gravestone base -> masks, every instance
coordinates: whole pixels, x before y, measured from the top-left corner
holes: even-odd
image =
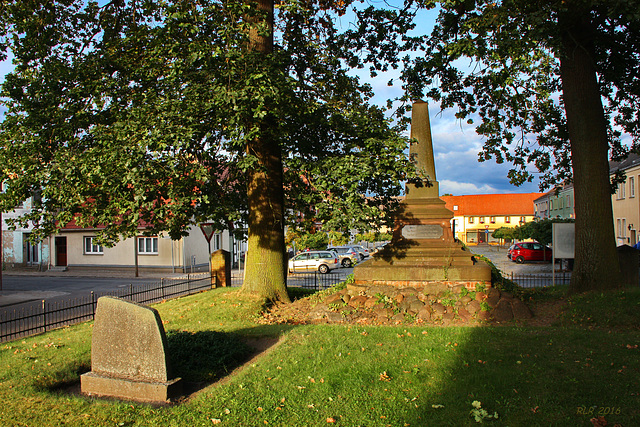
[[[143,402],[167,402],[178,397],[182,394],[182,382],[180,378],[175,379],[164,383],[156,382],[149,382],[120,378],[115,378],[101,375],[91,372],[81,375],[81,386],[82,392],[90,396],[108,397],[112,397]]]

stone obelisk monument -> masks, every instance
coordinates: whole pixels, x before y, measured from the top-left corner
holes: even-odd
[[[471,253],[453,238],[450,222],[454,214],[445,207],[445,202],[439,198],[439,186],[436,180],[435,167],[429,117],[428,104],[421,101],[413,104],[412,108],[410,158],[415,162],[416,168],[423,178],[407,184],[405,190],[406,196],[397,213],[392,241],[383,250],[373,255],[371,259],[355,267],[354,272],[354,288],[358,288],[376,285],[390,285],[396,287],[441,288],[463,285],[472,290],[478,285],[490,286],[491,282],[490,267],[483,262],[476,262]]]

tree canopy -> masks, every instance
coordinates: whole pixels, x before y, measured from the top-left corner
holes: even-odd
[[[620,142],[621,131],[636,145],[640,136],[640,86],[635,71],[640,64],[640,29],[639,2],[578,0],[574,1],[480,0],[417,1],[408,0],[395,10],[365,9],[359,15],[360,25],[345,35],[345,43],[368,54],[352,58],[352,64],[369,64],[375,72],[391,67],[401,67],[405,101],[427,96],[440,103],[441,108],[455,108],[457,118],[476,125],[477,132],[485,138],[479,161],[512,162],[514,166],[508,174],[515,185],[531,180],[539,172],[543,188],[564,181],[574,181],[576,220],[576,263],[571,286],[572,291],[614,287],[620,284],[613,228],[608,164],[609,152],[613,157],[624,156],[628,147]],[[434,9],[438,5],[438,20],[431,34],[420,34],[419,9]],[[367,34],[382,34],[381,28],[385,29],[386,37],[366,38]]]
[[[575,220],[569,219],[554,218],[554,219],[547,218],[528,222],[515,227],[502,227],[494,231],[492,235],[497,238],[514,239],[522,240],[525,239],[532,239],[544,245],[548,245],[552,243],[552,237],[553,223],[563,223],[570,222],[574,224]]]
[[[284,224],[277,218],[302,214],[327,223],[330,228],[341,229],[374,227],[390,220],[380,207],[393,208],[411,167],[403,152],[407,143],[380,108],[370,105],[371,88],[348,74],[344,49],[338,42],[334,20],[349,2],[280,1],[274,14],[272,1],[143,1],[114,0],[105,4],[82,0],[6,0],[0,7],[0,55],[13,54],[15,70],[7,76],[0,94],[7,112],[0,127],[0,176],[7,190],[0,198],[0,207],[4,212],[36,193],[40,202],[17,223],[36,225],[35,235],[44,236],[72,221],[84,227],[107,226],[99,233],[106,243],[137,234],[142,223],[148,235],[166,231],[174,238],[184,235],[189,225],[206,220],[221,229],[249,222],[249,235],[273,231],[281,244],[267,238],[250,252],[247,263],[263,264],[262,252],[284,252]],[[248,281],[259,282],[258,292],[271,299],[283,298],[284,265],[275,265],[271,275],[257,275]],[[248,201],[248,194],[267,194],[256,203]]]

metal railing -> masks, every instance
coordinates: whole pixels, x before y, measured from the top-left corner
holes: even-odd
[[[537,274],[511,274],[503,276],[504,278],[512,281],[522,287],[529,288],[553,286],[555,281],[555,285],[569,285],[571,278],[571,272],[555,272],[555,279],[553,273]]]
[[[331,271],[325,274],[322,274],[318,272],[296,272],[287,276],[287,287],[298,287],[307,289],[320,290],[327,289],[334,285],[346,280],[348,274],[339,269],[336,271]]]
[[[148,304],[200,292],[213,287],[210,273],[201,273],[189,274],[185,277],[171,278],[164,278],[153,284],[130,286],[121,290],[115,291],[99,292],[91,291],[90,295],[62,301],[54,301],[50,302],[43,300],[36,306],[32,305],[0,313],[0,342],[37,334],[65,326],[93,319],[98,298],[102,296],[115,296],[141,304]]]
[[[319,273],[318,271],[310,272],[301,272],[297,271],[288,275],[287,278],[287,287],[299,287],[307,289],[319,290],[323,290],[346,280],[349,273],[346,272],[341,269],[337,269],[324,274]],[[231,281],[233,287],[242,286],[243,282],[243,271],[232,272]]]

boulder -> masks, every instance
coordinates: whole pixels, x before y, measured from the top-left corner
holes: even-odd
[[[514,318],[518,320],[525,319],[529,319],[533,317],[533,314],[529,308],[525,303],[518,299],[512,299],[511,302],[511,306]]]
[[[495,306],[492,311],[492,316],[496,322],[505,322],[509,321],[513,319],[513,312],[511,307],[511,303],[507,300],[503,299],[500,299]]]
[[[467,311],[471,314],[475,314],[479,312],[481,310],[481,306],[479,302],[474,300],[470,302],[465,306],[465,307]]]

